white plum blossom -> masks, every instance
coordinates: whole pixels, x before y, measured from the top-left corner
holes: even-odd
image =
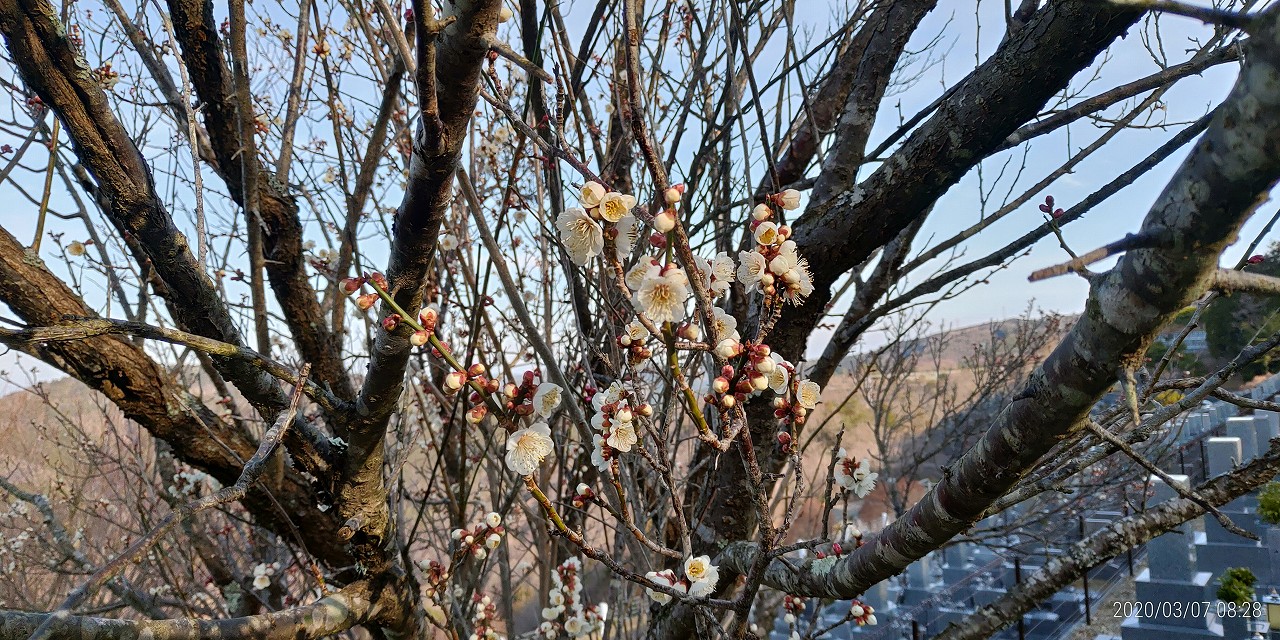
[[[696,597],[708,596],[713,592],[718,581],[718,567],[711,564],[708,555],[687,558],[684,563],[684,570],[686,577],[690,580],[689,594]]]
[[[607,192],[600,201],[598,208],[601,217],[610,222],[617,222],[625,216],[629,215],[636,202],[635,196],[615,192]]]
[[[457,237],[449,233],[447,233],[440,236],[438,242],[439,248],[443,251],[452,251],[458,247],[458,241]]]
[[[628,287],[634,291],[639,289],[642,285],[645,279],[652,273],[656,273],[661,270],[661,266],[656,258],[645,255],[626,273],[624,279]]]
[[[869,460],[864,459],[860,462],[856,461],[849,457],[845,449],[841,448],[838,453],[834,473],[834,480],[837,485],[856,494],[860,498],[864,498],[873,490],[878,473],[870,471]]]
[[[489,512],[485,517],[485,524],[491,528],[500,526],[502,521],[502,516],[496,512]]]
[[[769,385],[772,390],[777,394],[781,394],[785,393],[790,382],[790,375],[789,364],[780,355],[775,352],[770,354],[770,359],[775,363],[772,371],[768,373]]]
[[[778,195],[777,200],[780,206],[785,210],[794,210],[799,208],[801,193],[795,189],[786,189]]]
[[[774,223],[770,221],[759,222],[754,231],[753,236],[756,242],[761,245],[772,245],[776,243],[778,239],[778,226]]]
[[[669,570],[646,573],[645,577],[651,582],[666,587],[668,587],[680,593],[687,593],[688,588],[683,581],[677,579],[673,571]],[[646,588],[646,593],[651,599],[660,604],[666,604],[672,600],[672,596],[668,593],[656,591],[651,588]]]
[[[796,399],[800,406],[809,410],[815,409],[821,396],[821,387],[815,381],[805,379],[799,382],[797,386]]]
[[[744,251],[739,253],[739,265],[737,269],[737,280],[750,289],[760,283],[767,270],[767,263],[763,255],[755,251]]]
[[[631,253],[637,239],[637,219],[632,215],[626,215],[616,222],[617,235],[615,239],[615,254],[618,260],[625,260],[627,256]]]
[[[655,323],[668,322],[677,322],[686,316],[685,303],[689,296],[688,279],[683,270],[673,265],[669,265],[655,273],[649,272],[635,295],[634,302],[638,309]]]
[[[522,476],[532,474],[546,456],[553,451],[553,442],[550,436],[550,428],[545,422],[538,422],[529,427],[516,431],[507,437],[507,453],[505,457],[506,466]]]
[[[714,325],[715,339],[717,343],[723,340],[740,340],[740,336],[737,330],[737,318],[718,307],[713,307]]]
[[[582,267],[594,256],[600,254],[604,246],[603,230],[598,222],[592,219],[582,208],[567,208],[558,218],[556,224],[559,231],[561,241],[573,262]]]
[[[540,417],[549,417],[554,410],[560,405],[562,398],[562,388],[554,383],[544,382],[539,385],[534,395],[533,402],[533,407],[536,414]]]
[[[633,421],[622,421],[616,420],[612,422],[610,429],[610,435],[605,442],[612,448],[624,452],[629,452],[633,445],[637,444],[638,438]]]
[[[599,205],[607,192],[604,186],[597,182],[593,181],[589,181],[583,185],[579,198],[580,202],[584,208],[590,209]]]
[[[610,467],[609,460],[605,458],[603,449],[604,445],[604,437],[598,433],[593,435],[593,447],[591,455],[591,463],[600,471],[605,471]]]
[[[727,294],[734,279],[735,266],[731,257],[726,252],[720,252],[710,261],[697,256],[694,257],[695,263],[701,273],[703,284],[714,298]]]

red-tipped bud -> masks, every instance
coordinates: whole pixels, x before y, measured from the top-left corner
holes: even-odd
[[[722,376],[714,379],[712,385],[712,389],[715,393],[722,394],[726,393],[730,387],[730,381]]]
[[[468,368],[467,372],[468,376],[474,378],[480,376],[484,374],[486,370],[483,364],[478,363],[474,363]]]
[[[791,433],[787,431],[781,431],[776,436],[779,446],[785,451],[789,450],[793,440]]]
[[[497,393],[501,386],[501,383],[495,379],[491,379],[486,382],[485,387],[487,392],[491,394]]]
[[[437,310],[433,307],[425,307],[418,312],[418,322],[428,331],[433,331],[438,322],[439,314]]]
[[[363,285],[365,281],[364,278],[351,277],[343,280],[341,284],[342,290],[347,294],[351,294],[359,290]]]
[[[653,406],[647,403],[643,403],[637,410],[638,414],[644,417],[652,417],[654,411]]]
[[[518,394],[519,391],[517,386],[513,383],[507,383],[504,387],[503,391],[505,395],[509,398],[515,398]]]
[[[387,279],[384,275],[378,272],[374,272],[368,276],[368,281],[381,290],[385,291],[389,288]]]
[[[368,310],[376,304],[379,298],[378,294],[374,293],[359,295],[356,299],[357,306],[362,310]]]
[[[483,421],[484,418],[487,414],[487,405],[481,404],[468,411],[466,419],[471,424],[476,425]]]
[[[733,366],[727,364],[722,366],[721,376],[728,378],[732,378],[735,374],[735,370]]]
[[[410,338],[410,342],[413,346],[420,347],[424,345],[429,341],[430,333],[426,331],[415,331]]]
[[[732,395],[726,395],[721,398],[721,404],[724,408],[728,409],[733,407],[736,405],[737,401],[736,397]]]
[[[394,313],[383,318],[381,322],[384,329],[389,332],[394,331],[399,325],[401,321],[401,315]]]
[[[466,379],[465,373],[454,371],[446,375],[444,380],[444,384],[446,391],[455,392],[461,389],[465,383]]]

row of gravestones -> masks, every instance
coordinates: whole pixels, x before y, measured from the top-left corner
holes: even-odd
[[[818,611],[810,600],[807,611],[791,623],[780,615],[768,635],[771,640],[787,640],[797,629],[803,636],[818,629],[826,632],[819,637],[835,640],[899,640],[930,637],[1004,595],[1018,580],[1018,572],[1027,577],[1040,568],[1034,558],[1051,558],[1062,550],[1044,547],[1027,554],[1028,559],[1018,567],[986,545],[959,543],[928,555],[907,567],[905,585],[888,580],[877,584],[859,599],[875,608],[878,625],[864,628],[844,620],[850,603],[838,601]],[[1146,569],[1136,580],[1137,600],[1130,608],[1135,611],[1173,611],[1165,603],[1215,600],[1211,579],[1229,566],[1269,567],[1265,572],[1253,569],[1263,583],[1280,584],[1280,530],[1269,531],[1256,520],[1256,500],[1245,497],[1222,508],[1236,524],[1261,535],[1263,544],[1231,534],[1211,517],[1206,524],[1189,523],[1193,536],[1169,533],[1148,543],[1148,564],[1157,570]],[[1181,445],[1204,439],[1209,476],[1217,475],[1265,450],[1270,439],[1280,434],[1280,414],[1258,412],[1256,416],[1238,417],[1234,404],[1212,400],[1184,416],[1169,432],[1169,442]],[[1084,621],[1085,595],[1078,585],[1064,588],[1023,617],[1021,628],[1007,627],[993,638],[1043,640],[1058,638]],[[1135,616],[1125,621],[1122,640],[1145,640],[1159,633],[1160,640],[1237,637],[1231,632],[1244,629],[1239,618],[1221,620],[1206,614],[1203,626],[1185,616],[1180,625],[1156,616],[1149,620]],[[1091,579],[1107,582],[1126,569],[1128,561],[1123,555],[1091,570]],[[1087,533],[1094,533],[1122,516],[1114,511],[1097,511],[1084,520]],[[1280,374],[1257,386],[1249,395],[1255,399],[1270,398],[1280,390]],[[1174,495],[1157,477],[1155,502]],[[1205,437],[1221,426],[1225,437]],[[1274,553],[1276,570],[1272,578],[1270,554]],[[1193,542],[1200,559],[1191,560]],[[1185,551],[1189,564],[1177,561]],[[1202,628],[1207,635],[1195,635]]]
[[[1214,515],[1195,519],[1147,543],[1148,567],[1135,580],[1135,602],[1121,629],[1122,640],[1184,640],[1204,638],[1243,640],[1254,637],[1251,627],[1260,622],[1243,614],[1253,612],[1253,607],[1239,610],[1217,602],[1217,580],[1228,567],[1244,567],[1254,572],[1262,592],[1280,584],[1280,528],[1271,527],[1258,518],[1256,494],[1248,494],[1220,507],[1220,512],[1236,526],[1259,536],[1258,542],[1229,531]],[[1280,435],[1280,414],[1260,411],[1251,416],[1228,417],[1222,435],[1202,440],[1207,477],[1220,476],[1268,449],[1270,440]],[[1151,505],[1178,495],[1176,491],[1158,478],[1151,478],[1155,489]],[[1278,384],[1274,376],[1249,394],[1256,400],[1273,396]],[[1191,486],[1187,476],[1177,475],[1171,477],[1183,487]]]

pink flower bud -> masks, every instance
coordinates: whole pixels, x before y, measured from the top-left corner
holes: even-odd
[[[384,329],[389,332],[394,331],[399,326],[401,319],[401,315],[394,313],[383,318],[381,322]]]
[[[364,278],[352,277],[343,280],[341,286],[344,293],[351,294],[359,290],[363,285],[365,281]]]
[[[374,272],[368,276],[368,281],[370,282],[379,289],[385,291],[389,288],[387,279],[384,275],[378,272]]]
[[[426,331],[415,331],[410,338],[410,342],[413,346],[420,347],[427,343],[431,334]]]
[[[474,363],[468,367],[467,373],[469,377],[475,378],[484,374],[486,370],[483,364],[478,363]]]
[[[714,379],[712,385],[712,389],[715,393],[722,394],[726,393],[730,387],[730,381],[722,376]]]
[[[467,378],[463,372],[453,371],[446,375],[444,380],[444,384],[447,390],[455,392],[462,388]]]
[[[378,294],[374,293],[364,294],[357,297],[356,301],[357,307],[363,310],[367,310],[374,306],[379,299]]]

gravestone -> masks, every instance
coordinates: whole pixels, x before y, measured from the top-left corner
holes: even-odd
[[[1241,442],[1241,451],[1237,464],[1242,464],[1254,458],[1257,453],[1257,436],[1253,416],[1237,416],[1226,419],[1225,436],[1239,438]]]
[[[1201,616],[1161,617],[1160,612],[1179,610],[1187,614],[1185,603],[1204,601],[1211,576],[1209,572],[1195,570],[1190,542],[1184,534],[1176,530],[1165,533],[1148,542],[1148,566],[1135,580],[1135,598],[1133,614],[1124,621],[1121,627],[1123,640],[1187,640],[1193,638],[1223,638],[1222,626],[1212,613],[1201,611]],[[1158,478],[1149,480],[1155,492],[1148,504],[1153,505],[1178,496],[1177,492]],[[1172,479],[1184,488],[1189,488],[1187,476],[1173,476]],[[1157,613],[1150,617],[1140,617],[1144,611]]]
[[[902,601],[904,605],[910,607],[919,604],[932,595],[932,554],[928,554],[909,565],[907,569],[907,582]]]

